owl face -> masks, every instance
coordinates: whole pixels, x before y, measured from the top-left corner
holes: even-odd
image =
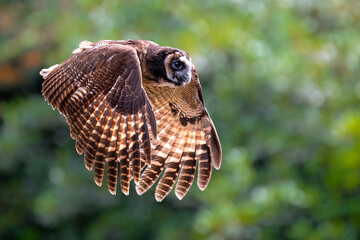
[[[191,81],[192,75],[192,64],[190,60],[183,53],[179,52],[174,52],[174,53],[167,55],[164,61],[164,65],[166,74],[167,81],[177,86],[181,86],[180,85],[184,86]]]
[[[158,45],[154,45],[150,44],[145,59],[147,67],[145,77],[146,77],[153,82],[156,82],[157,86],[166,86],[171,87],[184,86],[188,84],[192,79],[192,75],[193,65],[190,58],[187,53],[181,50],[173,48],[167,47],[162,47]]]

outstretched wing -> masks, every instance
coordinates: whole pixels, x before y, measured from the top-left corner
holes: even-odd
[[[141,167],[140,152],[143,152],[147,163],[150,164],[151,154],[148,126],[156,136],[156,124],[154,115],[147,96],[142,86],[142,75],[139,61],[135,49],[117,42],[82,42],[77,50],[65,61],[41,72],[44,78],[42,93],[53,108],[57,108],[65,116],[70,128],[71,137],[76,139],[76,149],[79,154],[84,154],[85,165],[89,171],[94,168],[94,179],[99,187],[102,183],[106,161],[107,165],[107,179],[108,189],[112,194],[116,194],[118,163],[120,171],[120,183],[122,192],[127,195],[129,191],[129,182],[133,176],[135,183],[139,182]],[[131,157],[132,163],[129,163]]]
[[[155,197],[157,201],[162,201],[171,191],[176,181],[175,193],[178,198],[182,199],[188,191],[193,182],[197,164],[197,184],[200,189],[204,191],[210,180],[213,164],[216,169],[220,168],[222,155],[220,143],[213,123],[204,105],[201,88],[195,68],[193,70],[193,77],[190,83],[184,87],[180,86],[176,87],[160,87],[153,84],[144,84],[145,89],[149,97],[156,116],[158,134],[156,139],[151,142],[152,148],[152,161],[151,168],[147,167],[142,173],[139,184],[136,187],[138,194],[143,194],[160,178],[155,191]],[[162,178],[159,176],[163,170]]]

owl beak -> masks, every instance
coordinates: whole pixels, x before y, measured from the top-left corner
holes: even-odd
[[[185,86],[191,81],[192,77],[191,71],[182,71],[184,72],[180,72],[177,77],[177,78],[182,86]]]
[[[190,82],[192,78],[191,74],[192,75],[193,74],[189,73],[185,75],[187,76],[185,77],[183,82],[186,84]]]

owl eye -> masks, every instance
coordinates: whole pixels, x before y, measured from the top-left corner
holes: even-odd
[[[178,60],[173,60],[171,63],[171,68],[176,71],[182,70],[184,67],[184,63],[182,61]]]

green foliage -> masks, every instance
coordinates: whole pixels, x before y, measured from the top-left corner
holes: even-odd
[[[73,1],[5,1],[0,3],[0,159],[0,239],[7,239],[228,239],[360,239],[360,113],[358,105],[360,94],[359,74],[360,34],[359,2],[355,0],[304,1],[282,0],[224,1],[220,0],[206,1],[105,1],[83,0]],[[189,53],[197,67],[203,87],[205,102],[217,128],[223,148],[223,163],[220,171],[214,171],[208,188],[203,193],[194,185],[182,201],[177,200],[173,193],[161,203],[155,203],[152,189],[141,197],[137,196],[132,185],[130,196],[111,196],[104,187],[97,188],[82,163],[82,156],[77,155],[64,118],[46,104],[40,93],[41,78],[37,73],[40,69],[65,60],[82,40],[96,41],[102,39],[148,39],[158,43],[183,49]],[[5,85],[2,79],[17,79]]]

